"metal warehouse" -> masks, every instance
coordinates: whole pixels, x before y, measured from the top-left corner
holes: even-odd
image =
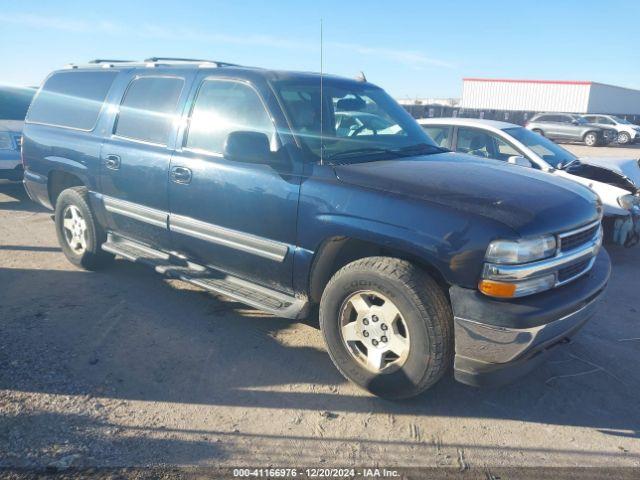
[[[605,113],[623,115],[640,115],[640,90],[636,90],[588,81],[564,81],[464,78],[461,107],[465,109],[538,112]]]

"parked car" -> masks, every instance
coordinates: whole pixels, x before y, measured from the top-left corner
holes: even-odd
[[[494,159],[527,167],[554,175],[568,178],[589,187],[601,197],[603,203],[605,235],[606,241],[628,246],[635,245],[639,241],[640,231],[640,161],[617,158],[578,158],[570,152],[546,138],[517,125],[505,122],[489,120],[460,118],[419,119],[418,121],[437,144],[444,148],[481,157]]]
[[[581,142],[588,146],[604,146],[616,140],[617,134],[616,130],[609,128],[603,128],[597,125],[586,122],[580,115],[557,113],[541,113],[533,116],[530,121],[526,124],[526,128],[553,140],[571,142]]]
[[[23,122],[10,120],[0,120],[0,179],[16,181],[21,181],[23,172],[20,153],[21,139],[21,131]]]
[[[21,138],[21,133],[24,119],[30,102],[35,90],[27,88],[0,87],[0,179],[16,181],[22,180],[22,165],[20,156]]]
[[[143,63],[104,62],[53,72],[45,81],[30,109],[24,131],[25,185],[32,199],[55,210],[55,228],[63,252],[74,265],[95,270],[116,256],[150,265],[161,272],[279,316],[299,319],[318,303],[320,326],[333,362],[345,377],[377,395],[398,399],[415,395],[434,384],[452,366],[457,380],[474,385],[510,381],[535,367],[553,347],[564,343],[594,314],[610,275],[610,260],[601,245],[601,204],[591,189],[565,179],[446,151],[436,146],[409,114],[381,89],[368,82],[307,73],[283,72],[212,62],[171,61],[155,58]],[[353,98],[349,111],[360,106],[395,126],[384,134],[372,132],[352,135],[336,129],[336,105]]]
[[[582,115],[582,118],[589,123],[594,124],[605,129],[614,129],[617,133],[616,141],[620,144],[626,144],[635,143],[640,141],[640,126],[632,123],[624,119],[611,115]]]

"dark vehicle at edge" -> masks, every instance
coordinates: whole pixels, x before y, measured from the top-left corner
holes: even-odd
[[[153,266],[158,271],[279,316],[301,319],[318,303],[320,324],[331,359],[344,376],[374,394],[390,398],[412,397],[434,384],[453,365],[456,379],[471,385],[498,384],[513,380],[535,367],[552,347],[565,343],[594,313],[609,278],[611,261],[601,245],[601,207],[590,189],[537,172],[523,172],[517,167],[449,152],[436,146],[418,125],[392,98],[372,83],[328,76],[314,74],[273,71],[215,62],[152,58],[140,63],[105,61],[55,72],[47,78],[33,102],[24,129],[23,157],[26,187],[32,199],[55,210],[56,231],[63,251],[72,264],[96,270],[116,256]],[[394,126],[381,132],[369,129],[336,129],[336,116],[341,112],[367,112]]]

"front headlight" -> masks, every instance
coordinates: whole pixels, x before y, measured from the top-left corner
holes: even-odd
[[[548,236],[514,241],[506,240],[498,240],[491,242],[487,249],[485,258],[489,262],[501,264],[516,264],[527,263],[551,257],[555,254],[557,247],[556,237],[550,235]]]
[[[619,205],[623,208],[627,210],[631,210],[634,208],[640,208],[640,197],[632,194],[621,195],[617,200]]]

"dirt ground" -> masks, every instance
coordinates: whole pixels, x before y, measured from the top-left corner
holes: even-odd
[[[166,280],[145,267],[119,260],[106,270],[92,274],[72,268],[58,247],[50,214],[29,201],[19,184],[0,184],[0,466],[27,467],[185,465],[451,466],[456,468],[496,466],[640,466],[640,249],[609,248],[614,266],[610,286],[599,314],[587,325],[573,343],[556,351],[549,362],[516,384],[497,389],[476,389],[458,384],[448,377],[417,399],[396,404],[373,398],[344,380],[330,362],[315,321],[297,322],[276,318],[214,296],[181,282]],[[598,149],[595,155],[632,154],[637,157],[640,149]]]

